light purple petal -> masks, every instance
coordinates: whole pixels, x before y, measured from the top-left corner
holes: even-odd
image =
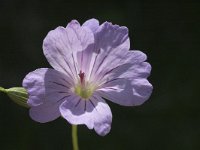
[[[60,114],[59,107],[62,101],[61,101],[57,103],[45,103],[38,106],[32,107],[30,108],[29,113],[30,117],[35,121],[42,123],[44,123],[52,121],[58,118],[59,116],[60,118]]]
[[[86,77],[88,77],[89,68],[88,66],[90,65],[91,59],[93,55],[94,47],[94,35],[93,33],[88,27],[84,26],[81,27],[77,20],[72,20],[67,26],[68,28],[72,28],[76,34],[81,43],[82,49],[82,51],[78,51],[76,57],[74,58],[77,63],[79,70],[80,70],[86,74]]]
[[[103,99],[98,96],[94,96],[89,100],[81,100],[79,97],[75,96],[74,97],[72,96],[60,106],[60,110],[61,114],[69,123],[78,125],[81,124],[85,124],[89,129],[93,129],[94,128],[97,133],[102,136],[106,135],[110,130],[111,129],[112,115],[111,111],[109,107]]]
[[[112,71],[108,76],[111,76],[111,79],[118,78],[135,78],[133,79],[142,78],[146,78],[150,75],[151,69],[151,65],[149,63],[145,62],[140,62],[142,63],[134,64],[126,64],[119,67],[113,70]]]
[[[83,27],[82,28],[77,20],[73,20],[67,25],[66,29],[73,29],[74,32],[76,37],[77,37],[79,42],[80,42],[81,46],[81,51],[83,51],[88,48],[89,45],[94,44],[94,36],[93,32],[90,29]],[[73,44],[77,44],[79,43],[75,43]],[[69,38],[71,38],[70,35]]]
[[[81,27],[80,26],[80,25],[78,21],[77,20],[73,20],[69,23],[68,24],[66,28],[68,28],[69,27],[74,29],[75,30]]]
[[[23,87],[27,89],[29,95],[28,104],[31,106],[37,106],[47,102],[56,103],[61,100],[63,100],[66,96],[70,94],[70,90],[69,89],[72,85],[71,81],[68,78],[68,77],[61,73],[53,69],[43,68],[41,68],[29,73],[24,79],[23,82]]]
[[[84,23],[83,24],[83,25],[81,26],[86,27],[90,29],[94,32],[98,29],[99,25],[99,21],[98,20],[93,18],[94,19],[90,19],[88,20]]]
[[[152,92],[152,86],[148,81],[146,78],[148,77],[151,71],[151,67],[149,63],[145,62],[146,58],[145,54],[139,51],[132,51],[128,53],[130,55],[126,58],[124,57],[121,62],[116,62],[118,58],[113,58],[112,62],[111,62],[107,64],[111,64],[106,68],[108,69],[102,69],[102,71],[101,72],[97,72],[101,78],[100,83],[101,81],[101,87],[99,90],[99,94],[103,97],[115,103],[126,106],[133,106],[140,105],[146,101],[150,96]],[[117,65],[118,66],[111,65],[113,64]]]
[[[152,92],[152,86],[148,81],[148,80],[144,78],[140,78],[136,79],[132,78],[128,79],[124,78],[120,79],[114,79],[110,81],[109,81],[98,91],[101,96],[115,103],[126,106],[135,106],[143,104],[150,96]]]
[[[120,78],[135,79],[142,78],[146,78],[150,75],[151,69],[151,65],[149,63],[145,62],[142,62],[137,64],[125,63],[124,65],[120,65],[106,72],[105,71],[103,75],[102,73],[103,78],[102,76],[101,81],[102,83],[100,84],[103,84],[112,80]]]
[[[100,64],[97,66],[98,65],[94,66],[94,67],[91,78],[92,78],[93,81],[105,80],[109,75],[109,79],[111,79],[110,76],[111,78],[110,74],[113,73],[113,70],[121,70],[126,71],[124,68],[128,69],[128,65],[129,66],[135,65],[142,62],[146,60],[146,55],[140,51],[135,51],[137,50],[131,51],[124,51],[120,49],[117,50],[112,52],[108,55],[104,56],[103,52],[99,52],[101,53],[97,56],[100,57],[98,58],[103,57],[101,62],[95,64]],[[118,71],[119,73],[121,72],[119,71]],[[121,68],[123,69],[120,69]]]
[[[99,26],[99,27],[95,33],[95,42],[97,50],[102,49],[104,50],[102,51],[108,52],[110,49],[111,51],[115,48],[123,46],[126,50],[129,50],[130,47],[130,43],[128,35],[128,28],[124,26],[113,25],[112,23],[106,22]]]
[[[71,21],[66,28],[62,27],[59,27],[54,30],[50,31],[44,40],[43,45],[44,54],[51,65],[55,69],[64,73],[73,80],[74,80],[78,79],[76,78],[79,72],[81,65],[80,59],[77,58],[77,53],[83,51],[85,51],[90,45],[94,43],[94,38],[93,34],[91,30],[82,28],[78,25],[77,25],[76,21]]]
[[[90,65],[91,70],[90,71],[92,80],[98,76],[99,76],[99,72],[105,69],[108,69],[108,67],[112,67],[110,62],[111,62],[116,65],[119,62],[126,57],[127,57],[129,48],[130,46],[128,35],[128,30],[126,27],[122,27],[115,25],[106,22],[100,26],[96,32],[95,37],[95,46],[96,52],[94,56],[93,54],[93,59],[91,59],[91,64],[93,65]],[[114,59],[115,63],[113,61]]]

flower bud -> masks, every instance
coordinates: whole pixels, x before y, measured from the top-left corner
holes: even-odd
[[[27,89],[25,89],[22,87],[11,87],[13,88],[5,89],[1,88],[0,90],[8,95],[12,101],[13,101],[17,104],[24,107],[28,108],[29,107],[27,103],[28,98],[28,94],[26,90]]]

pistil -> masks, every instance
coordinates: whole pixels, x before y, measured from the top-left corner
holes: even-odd
[[[78,75],[79,75],[81,84],[84,85],[85,83],[85,73],[81,71],[80,72]]]

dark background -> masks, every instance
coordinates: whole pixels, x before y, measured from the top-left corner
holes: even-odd
[[[185,1],[179,2],[173,2],[163,1],[159,2],[129,1],[124,0],[120,1],[77,1],[57,0],[53,1],[31,0],[27,1],[19,0],[0,0],[0,86],[7,87],[21,86],[22,80],[27,73],[41,67],[50,67],[45,58],[42,52],[42,42],[47,33],[58,26],[65,26],[70,20],[75,19],[82,23],[89,18],[95,18],[99,19],[101,23],[105,21],[110,21],[116,24],[128,26],[132,49],[140,49],[148,55],[148,60],[152,66],[152,73],[148,80],[154,85],[154,90],[150,99],[144,105],[137,107],[124,107],[109,103],[113,113],[113,117],[112,130],[107,136],[103,137],[98,136],[93,130],[89,130],[84,126],[79,126],[79,145],[81,150],[200,150],[200,100],[199,96],[200,74],[199,60],[200,52],[200,43],[199,39],[200,31],[200,2]],[[66,121],[60,118],[55,121],[44,124],[37,123],[31,120],[28,114],[28,110],[20,107],[14,103],[4,94],[0,92],[0,150],[71,150],[71,127]]]

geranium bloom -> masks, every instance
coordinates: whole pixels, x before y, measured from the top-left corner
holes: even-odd
[[[45,68],[41,68],[29,73],[23,81],[23,86],[27,89],[29,96],[28,103],[30,107],[30,115],[33,120],[43,123],[51,121],[61,116],[71,124],[77,125],[84,124],[90,129],[94,129],[99,135],[105,135],[111,130],[112,115],[111,111],[104,99],[109,100],[120,105],[127,106],[135,106],[140,105],[148,99],[152,91],[152,86],[147,79],[150,73],[151,69],[150,63],[144,62],[146,59],[146,55],[140,51],[135,50],[129,51],[130,45],[127,28],[123,26],[113,25],[107,21],[100,25],[97,19],[90,19],[81,26],[78,21],[74,20],[69,23],[66,28],[64,27],[58,27],[54,30],[50,31],[43,41],[43,51],[45,56],[50,64],[55,69]]]

